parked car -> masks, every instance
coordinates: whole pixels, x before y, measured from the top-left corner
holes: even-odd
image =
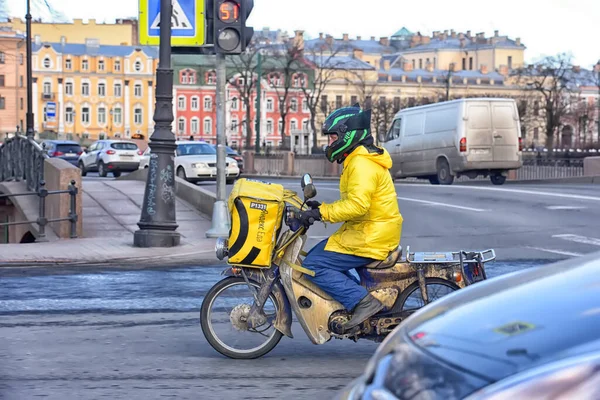
[[[190,182],[194,182],[212,180],[216,180],[217,169],[216,168],[216,152],[215,147],[205,142],[191,141],[177,141],[176,155],[175,160],[175,168],[177,176]],[[237,162],[232,158],[226,157],[226,179],[227,183],[232,183],[240,176],[240,171]]]
[[[600,252],[591,255],[493,278],[448,295],[421,309],[404,321],[384,340],[368,363],[365,372],[345,389],[339,398],[344,399],[480,399],[526,399],[533,398],[600,399],[600,280]]]
[[[62,140],[46,140],[41,143],[42,148],[46,151],[49,157],[54,158],[60,158],[70,163],[75,166],[79,165],[78,164],[79,158],[83,152],[83,150],[79,143],[74,141]]]
[[[82,176],[85,176],[88,172],[97,171],[101,177],[106,177],[110,171],[114,177],[119,177],[122,172],[129,172],[138,170],[142,153],[139,149],[136,143],[120,140],[101,140],[92,144],[79,158],[78,165],[81,170]]]
[[[228,146],[226,146],[226,156],[231,158],[233,159],[237,162],[240,173],[241,175],[244,171],[244,160],[242,156],[235,150]],[[212,145],[213,146],[216,150],[216,145]]]
[[[520,128],[518,109],[514,99],[470,98],[404,109],[396,114],[389,132],[379,138],[393,159],[392,175],[396,178],[416,177],[428,179],[433,184],[451,185],[456,177],[464,175],[474,178],[481,175],[490,177],[492,184],[499,185],[504,183],[509,170],[517,169],[522,166]]]
[[[145,151],[143,153],[140,159],[139,169],[143,169],[148,168],[149,164],[150,156],[150,147],[147,147]]]

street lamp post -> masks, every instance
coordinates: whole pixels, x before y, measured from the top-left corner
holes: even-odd
[[[35,133],[34,130],[33,97],[33,93],[32,88],[33,84],[32,69],[32,37],[31,18],[32,20],[31,11],[31,0],[27,0],[26,13],[26,33],[27,37],[26,52],[27,98],[26,127],[26,137],[33,138]]]
[[[155,128],[149,143],[151,154],[140,221],[138,222],[139,230],[134,233],[134,247],[173,247],[180,244],[180,235],[177,230],[175,202],[176,198],[174,169],[175,137],[172,131],[173,113],[173,71],[171,67],[171,32],[172,0],[160,0],[160,28],[159,63],[156,74],[156,89],[155,93],[156,103],[154,115]]]

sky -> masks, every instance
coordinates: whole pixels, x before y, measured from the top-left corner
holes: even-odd
[[[413,1],[397,0],[372,0],[368,1],[344,0],[254,0],[254,8],[247,24],[258,31],[264,27],[286,30],[291,34],[296,30],[304,30],[306,36],[316,37],[321,32],[341,38],[345,32],[352,38],[360,34],[363,38],[389,36],[404,26],[415,33],[430,34],[434,31],[454,30],[458,32],[485,32],[487,36],[492,36],[495,30],[512,38],[520,37],[527,48],[525,54],[526,62],[531,63],[545,56],[561,53],[571,53],[574,63],[588,69],[600,60],[600,51],[598,23],[600,16],[600,0],[503,0],[497,1],[463,0],[458,1],[438,0]],[[117,18],[133,17],[138,15],[139,0],[32,0],[34,17],[49,20],[50,14],[42,5],[46,2],[54,9],[68,18],[94,18],[98,21],[113,22]],[[25,16],[25,0],[1,0],[7,2],[11,14],[15,16]]]

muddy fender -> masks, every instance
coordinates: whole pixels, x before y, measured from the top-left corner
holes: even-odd
[[[293,338],[292,331],[291,332],[292,317],[291,306],[280,280],[276,280],[273,284],[272,291],[278,306],[277,316],[274,322],[274,327],[279,331],[288,337]],[[245,269],[247,276],[251,279],[262,284],[266,281],[265,277],[262,272],[255,269]],[[231,266],[223,271],[222,275],[229,276],[242,276],[241,273],[236,273]]]

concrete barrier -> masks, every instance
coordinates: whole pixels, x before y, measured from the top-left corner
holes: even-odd
[[[600,176],[600,157],[586,157],[584,160],[584,176]]]
[[[82,238],[83,232],[83,190],[80,170],[76,167],[64,160],[57,158],[50,158],[45,160],[44,167],[44,178],[47,190],[52,191],[67,190],[72,180],[75,180],[75,185],[78,189],[78,193],[76,197],[76,212],[78,216],[77,227],[77,236]],[[46,199],[46,219],[68,218],[70,213],[70,196],[67,192],[63,194],[49,195]],[[59,238],[70,238],[71,234],[71,221],[51,222],[47,226],[51,228]]]
[[[216,199],[216,194],[207,190],[176,177],[176,194],[178,198],[186,202],[196,209],[212,219],[213,210]],[[116,179],[121,180],[133,180],[145,182],[147,179],[148,169],[142,169]]]

